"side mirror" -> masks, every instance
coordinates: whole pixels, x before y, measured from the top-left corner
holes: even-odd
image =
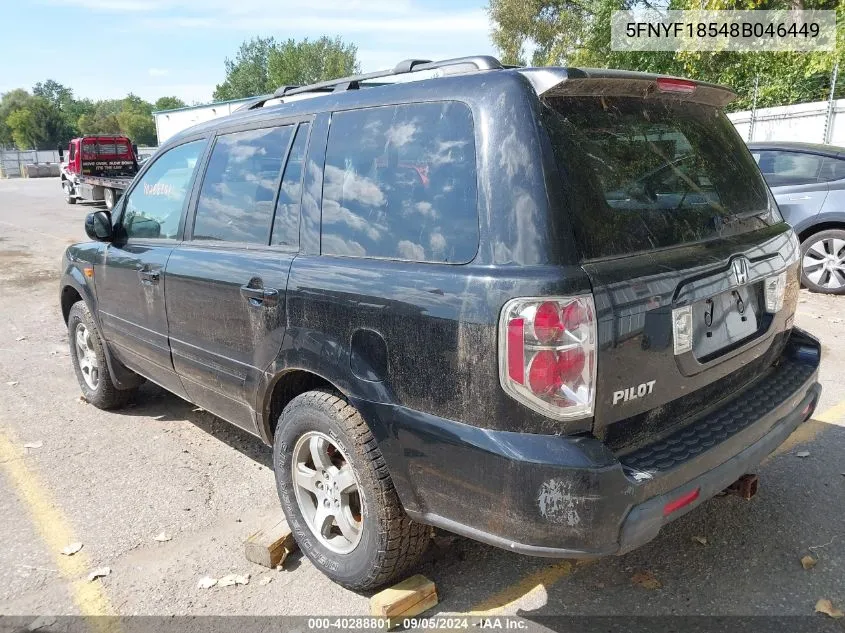
[[[62,146],[60,146],[56,149],[58,150],[59,162],[64,162],[64,150]]]
[[[85,230],[88,237],[94,240],[107,242],[111,240],[113,235],[111,220],[109,214],[104,211],[97,211],[87,215],[85,222]]]

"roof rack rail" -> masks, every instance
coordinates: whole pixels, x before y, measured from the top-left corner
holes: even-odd
[[[262,107],[269,100],[281,97],[312,92],[336,92],[359,89],[362,82],[374,79],[442,68],[472,66],[473,70],[498,70],[504,68],[500,61],[493,56],[470,56],[437,61],[418,59],[409,59],[401,61],[391,69],[340,78],[304,86],[288,85],[281,86],[271,95],[260,96],[254,101],[244,105],[239,109],[250,110]]]
[[[470,65],[476,70],[496,70],[504,68],[499,60],[491,56],[469,56],[438,61],[421,60],[411,59],[401,61],[392,69],[341,78],[292,89],[285,87],[284,95],[289,95],[322,90],[330,88],[334,90],[345,84],[345,87],[339,89],[356,89],[360,87],[360,83],[368,80],[442,68]],[[281,96],[277,89],[276,96]]]

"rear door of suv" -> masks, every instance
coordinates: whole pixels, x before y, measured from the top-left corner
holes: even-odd
[[[824,205],[829,192],[827,181],[825,177],[827,157],[821,154],[804,151],[793,151],[781,149],[754,148],[752,153],[778,204],[779,209],[787,221],[794,226],[801,224],[817,215]]]
[[[308,121],[289,121],[220,132],[215,139],[200,186],[193,218],[189,218],[185,241],[175,249],[168,262],[167,313],[174,367],[182,379],[190,400],[251,432],[257,432],[252,414],[255,389],[263,371],[278,354],[285,331],[285,295],[290,266],[298,249],[302,167],[310,126]]]
[[[783,222],[748,149],[719,108],[704,97],[695,98],[696,85],[689,81],[669,85],[686,91],[661,95],[659,86],[637,86],[622,80],[599,81],[601,95],[591,95],[587,78],[572,94],[562,90],[544,97],[545,127],[552,141],[564,189],[564,205],[570,214],[582,261],[593,285],[598,321],[599,349],[594,432],[622,451],[657,438],[766,372],[783,346],[797,299],[797,241],[790,227]]]

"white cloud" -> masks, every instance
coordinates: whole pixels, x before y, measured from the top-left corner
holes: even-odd
[[[148,74],[152,77],[161,77],[165,76],[169,74],[169,70],[165,68],[148,68]]]

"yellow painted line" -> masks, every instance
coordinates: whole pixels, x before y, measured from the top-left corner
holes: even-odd
[[[93,618],[93,616],[113,615],[114,611],[99,581],[88,582],[86,574],[91,571],[90,561],[83,550],[72,556],[64,556],[59,552],[71,543],[77,540],[68,521],[51,497],[49,491],[35,472],[26,465],[24,452],[0,430],[0,467],[26,507],[44,542],[50,551],[61,574],[69,581],[71,596],[81,614],[92,618],[90,622],[97,631],[114,631],[112,618]]]
[[[845,399],[843,401],[826,410],[826,411],[819,415],[815,415],[813,419],[824,423],[833,424],[840,426],[845,426]]]
[[[830,425],[839,426],[845,428],[845,399],[820,414],[815,415],[809,420],[798,427],[781,446],[776,449],[767,459],[790,451],[798,445],[807,443],[812,441],[824,431],[830,428]]]
[[[589,561],[579,561],[563,560],[538,570],[524,577],[518,581],[475,605],[465,615],[480,617],[501,615],[509,610],[519,602],[536,594],[546,589],[562,579],[572,574],[576,567],[587,563]]]

